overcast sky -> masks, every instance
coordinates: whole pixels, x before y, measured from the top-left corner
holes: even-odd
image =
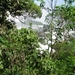
[[[44,22],[45,20],[45,16],[47,15],[47,11],[43,9],[42,12],[42,16],[39,20],[39,18],[36,19],[36,21],[41,21],[39,22],[46,23]],[[62,0],[57,0],[57,5],[65,4],[64,3],[64,1]],[[46,4],[46,6],[49,6],[48,0],[45,0]],[[36,1],[35,4],[36,2],[39,6],[40,3]],[[56,0],[54,0],[54,1],[55,1]]]

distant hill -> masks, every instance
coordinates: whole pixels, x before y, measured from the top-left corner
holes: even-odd
[[[41,22],[35,21],[31,21],[32,23],[32,25],[45,25]]]

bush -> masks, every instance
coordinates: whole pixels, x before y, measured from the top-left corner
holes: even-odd
[[[1,35],[0,38],[0,42],[1,40],[0,45],[0,62],[1,60],[0,65],[0,74],[5,75],[11,75],[9,74],[16,75],[23,75],[25,73],[26,65],[27,62],[29,57],[30,57],[31,53],[32,55],[35,49],[36,51],[36,47],[38,47],[38,39],[34,32],[32,30],[24,29],[24,28],[20,30],[16,30],[12,31],[12,30],[7,31],[5,35]]]

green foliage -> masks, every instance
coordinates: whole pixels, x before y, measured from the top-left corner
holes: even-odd
[[[20,30],[11,30],[7,31],[5,35],[0,35],[0,74],[5,75],[11,75],[9,74],[16,75],[74,75],[75,71],[74,68],[75,70],[75,48],[74,43],[75,45],[75,40],[71,40],[68,44],[68,42],[64,42],[56,44],[55,43],[55,48],[57,51],[53,54],[53,57],[50,57],[49,52],[45,51],[44,50],[43,54],[40,54],[40,51],[35,49],[38,47],[38,39],[35,34],[32,30],[24,29],[24,28]],[[60,50],[57,50],[58,48]]]
[[[29,60],[28,66],[29,64],[28,69],[30,70],[30,74],[28,75],[32,74],[30,75],[52,75],[56,73],[55,69],[56,69],[55,65],[55,61],[54,63],[51,57],[49,57],[49,53],[45,51],[43,54],[40,54],[39,51],[35,51],[37,52],[33,53]]]
[[[35,51],[33,50],[36,50],[36,46],[37,48],[38,46],[37,42],[38,44],[38,38],[36,37],[34,32],[30,30],[26,29],[22,29],[20,30],[16,30],[12,31],[12,30],[7,31],[5,36],[0,36],[0,42],[1,40],[0,45],[0,73],[3,75],[11,75],[9,74],[15,75],[13,74],[18,75],[23,75],[25,72],[26,66],[26,62],[27,64],[28,58],[32,57],[29,55],[31,54]]]
[[[66,29],[74,29],[75,26],[74,26],[74,21],[75,21],[74,17],[75,18],[74,14],[75,15],[74,9],[75,10],[75,6],[72,5],[71,6],[68,6],[64,4],[64,5],[61,5],[61,6],[56,6],[56,10],[54,15],[57,17],[58,17],[58,25],[63,22],[63,20],[62,19],[64,19],[64,22],[65,22],[65,27]],[[61,18],[59,19],[59,18]],[[62,22],[61,21],[62,20]],[[59,17],[60,16],[60,17]],[[60,19],[61,19],[61,20]]]
[[[9,15],[5,12],[9,11],[12,16],[19,16],[23,14],[21,13],[25,13],[23,12],[30,14],[28,15],[34,18],[39,17],[39,19],[42,15],[41,9],[38,5],[34,3],[34,0],[0,0],[0,21],[1,23],[0,24],[3,24],[6,20],[6,16],[7,16]]]
[[[74,2],[75,2],[75,0],[63,0],[66,2],[64,3],[71,4]]]
[[[39,47],[38,42],[38,38],[34,32],[33,33],[32,29],[26,29],[22,28],[21,30],[13,29],[13,28],[9,22],[7,21],[2,21],[3,23],[4,24],[0,25],[0,75],[75,75],[75,48],[74,43],[75,45],[75,39],[69,39],[69,41],[57,42],[59,41],[55,42],[55,44],[51,47],[53,48],[57,51],[51,55],[53,56],[50,57],[50,53],[47,51],[43,51],[43,54],[40,54],[40,50],[35,49],[38,47]],[[39,8],[36,4],[35,5],[33,0],[27,0],[29,1],[23,0],[1,0],[0,3],[0,15],[2,15],[2,18],[5,20],[5,13],[7,10],[14,14],[15,15],[21,15],[21,10],[25,10],[33,15],[31,16],[35,18],[35,14],[37,14],[36,16],[42,16],[41,15],[40,6]],[[64,5],[60,6],[62,7],[56,7],[57,11],[55,12],[53,17],[59,16],[62,17],[62,21],[64,19],[66,23],[65,27],[67,30],[67,28],[71,29],[74,28],[74,14],[75,16],[74,8],[75,10],[74,6],[68,5],[68,7],[67,7]],[[49,14],[47,17],[47,22],[49,22],[50,17],[48,17],[52,15],[53,14]],[[63,32],[63,30],[64,29],[58,31],[59,33]],[[69,0],[65,0],[66,2],[71,1]],[[52,30],[53,28],[55,26],[52,26]],[[38,0],[41,1],[43,2],[43,0]],[[3,9],[4,11],[4,12],[2,11]],[[5,26],[6,24],[7,26],[7,27]],[[68,23],[66,22],[69,21]],[[55,23],[50,23],[53,24]],[[73,1],[75,0],[71,0]],[[1,22],[1,18],[0,20]],[[43,7],[43,4],[42,5]],[[69,26],[66,26],[67,25]]]
[[[35,11],[35,13],[41,12],[39,6],[37,6],[34,2],[34,0],[13,0],[15,1],[11,0],[1,0],[0,3],[1,12],[3,10],[7,11],[6,10],[8,10],[10,12],[12,13],[10,14],[14,13],[14,15],[20,15],[22,12],[19,11],[24,11],[24,10],[28,11],[32,9],[31,13],[32,12]]]
[[[38,39],[35,35],[35,33],[31,30],[26,29],[22,29],[20,30],[16,30],[12,31],[12,30],[7,31],[5,36],[3,35],[0,36],[0,42],[1,40],[0,44],[1,48],[0,46],[0,73],[3,75],[11,75],[9,74],[15,75],[13,74],[18,75],[47,75],[45,74],[50,75],[54,73],[55,66],[53,61],[52,58],[49,57],[49,53],[48,52],[44,52],[44,54],[40,54],[39,50],[36,50],[36,49],[38,46]],[[5,41],[7,42],[4,42]]]
[[[74,43],[75,45],[75,40],[71,40],[68,44],[68,42],[57,43],[55,46],[56,51],[57,50],[54,54],[53,58],[55,61],[56,66],[58,75],[74,75],[75,73],[75,69],[74,71],[75,67],[75,48]]]

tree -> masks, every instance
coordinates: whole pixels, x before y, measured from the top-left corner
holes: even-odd
[[[60,36],[61,35],[61,37],[64,37],[63,39],[69,41],[69,37],[70,35],[69,35],[69,32],[70,30],[74,30],[75,27],[74,26],[74,20],[75,20],[74,17],[75,17],[74,14],[75,14],[75,12],[74,12],[74,6],[70,5],[66,6],[66,4],[63,5],[61,6],[58,6],[56,7],[56,11],[55,11],[55,22],[57,25],[56,25],[57,26],[56,28],[59,30],[57,32],[60,32],[60,35],[58,33],[57,36]],[[62,32],[63,34],[61,34]],[[61,32],[60,31],[61,31]]]
[[[56,36],[55,42],[60,42],[64,40],[70,41],[69,40],[69,35],[70,37],[69,32],[71,29],[74,30],[74,19],[75,21],[74,16],[75,12],[74,11],[74,6],[71,4],[75,1],[71,1],[70,3],[70,0],[65,0],[65,4],[61,5],[62,6],[57,6],[56,4],[57,0],[51,0],[47,2],[49,3],[49,7],[46,8],[45,6],[44,9],[46,9],[48,11],[48,15],[47,15],[45,20],[49,26],[47,30],[49,32],[50,32],[48,37],[47,37],[49,42],[50,39],[51,43],[51,48],[52,50],[52,45],[53,39],[52,38],[53,34],[52,36],[53,32],[56,32],[55,36]],[[55,6],[54,4],[55,2]]]
[[[48,36],[49,35],[47,38],[47,41],[51,41],[50,45],[48,42],[48,51],[50,46],[51,47],[50,56],[52,55],[52,45],[53,39],[52,39],[54,28],[54,14],[57,1],[58,0],[47,0],[47,2],[49,6],[48,7],[44,7],[44,5],[42,4],[44,9],[48,12],[48,15],[47,15],[45,20],[49,26],[47,30],[49,32]]]
[[[41,17],[42,13],[40,7],[34,3],[34,0],[0,0],[0,22],[1,24],[5,22],[7,14],[6,12],[9,11],[12,16],[14,16],[18,15],[19,16],[23,14],[21,13],[25,13],[23,12],[27,13],[32,17]]]

